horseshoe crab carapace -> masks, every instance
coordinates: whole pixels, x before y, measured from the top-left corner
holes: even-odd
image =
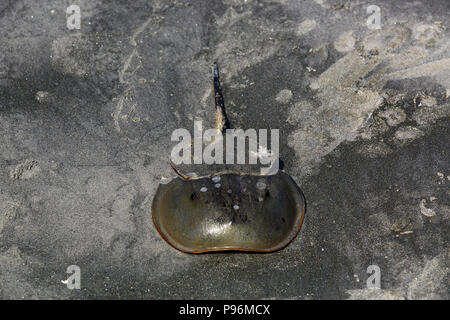
[[[283,248],[293,240],[300,230],[305,212],[305,201],[302,193],[291,177],[282,171],[274,175],[267,176],[253,175],[242,175],[235,173],[226,173],[213,176],[189,180],[178,177],[166,184],[160,184],[153,201],[152,208],[154,224],[163,238],[175,248],[185,252],[195,253],[230,250],[261,252],[272,252]]]

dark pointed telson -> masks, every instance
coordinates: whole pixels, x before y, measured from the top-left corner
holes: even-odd
[[[222,93],[222,88],[220,84],[219,74],[219,70],[217,64],[218,63],[214,63],[213,68],[213,81],[214,85],[215,103],[216,113],[215,111],[216,126],[217,130],[221,131],[221,132],[225,129],[229,127],[228,120],[225,111],[224,101]]]

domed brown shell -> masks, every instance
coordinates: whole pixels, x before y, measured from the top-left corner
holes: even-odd
[[[277,174],[268,176],[252,175],[243,175],[236,173],[225,173],[210,177],[206,177],[189,180],[176,178],[165,184],[160,184],[154,197],[152,205],[152,213],[153,221],[159,233],[170,245],[183,252],[196,253],[231,250],[258,252],[271,252],[279,250],[288,245],[296,236],[300,230],[305,214],[305,200],[303,194],[292,178],[287,174],[280,170]]]

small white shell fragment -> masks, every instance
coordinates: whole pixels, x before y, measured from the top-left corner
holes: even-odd
[[[261,158],[266,159],[270,158],[274,156],[274,153],[263,146],[259,146],[258,150],[257,152],[253,151],[250,151],[250,155],[255,158]]]
[[[212,178],[212,180],[214,183],[218,183],[221,179],[221,177],[220,176],[216,176]]]
[[[424,199],[422,199],[420,205],[419,205],[421,213],[426,216],[428,217],[432,217],[436,215],[436,213],[431,209],[425,207],[425,204],[426,200]]]
[[[217,188],[220,188],[222,186],[220,185],[222,184],[219,183],[215,184],[216,189]]]
[[[199,190],[202,192],[206,192],[208,189],[205,187],[203,187]]]
[[[234,210],[238,210],[239,208],[239,206],[238,205],[234,205],[233,208]]]

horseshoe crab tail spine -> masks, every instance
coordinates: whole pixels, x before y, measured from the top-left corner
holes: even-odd
[[[218,131],[222,132],[226,127],[227,123],[227,119],[225,111],[221,85],[220,86],[219,73],[217,63],[213,63],[213,78],[215,97],[215,104],[216,112],[215,110],[216,127]]]

